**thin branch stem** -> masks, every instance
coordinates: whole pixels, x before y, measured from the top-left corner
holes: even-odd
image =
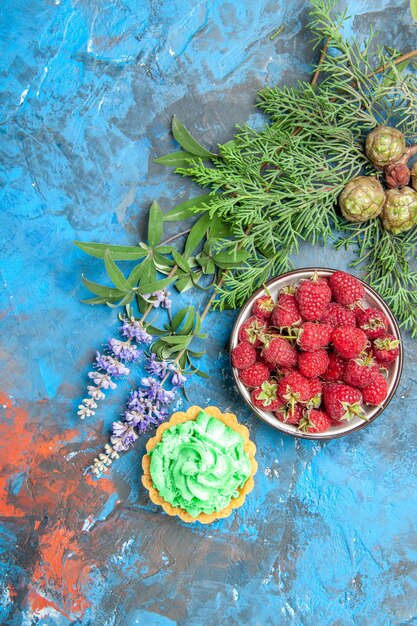
[[[413,50],[393,60],[392,62],[394,65],[398,65],[411,59],[412,58],[417,57],[417,50]],[[376,75],[390,68],[392,63],[388,63],[381,66],[377,68],[377,69],[366,76],[367,78],[371,78]]]
[[[146,309],[142,316],[140,322],[144,322],[153,309],[154,308],[152,302]],[[167,278],[169,278],[173,276],[178,268],[178,266],[174,265],[167,276]]]
[[[310,83],[313,87],[317,84],[320,73],[320,71],[321,65],[324,60],[327,53],[328,52],[329,44],[328,38],[326,38],[326,39],[323,46],[316,69],[311,79]]]
[[[188,229],[174,235],[163,241],[158,245],[164,245],[168,244],[177,239],[188,234],[190,232],[191,228]]]

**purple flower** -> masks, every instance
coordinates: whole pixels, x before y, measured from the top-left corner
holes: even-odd
[[[93,371],[88,373],[89,378],[93,379],[94,383],[104,389],[114,389],[118,386],[110,378],[109,374],[105,374],[100,372],[95,372]]]
[[[131,339],[135,339],[139,343],[150,344],[153,338],[150,334],[146,332],[141,322],[132,318],[128,320],[125,320],[120,330],[121,334],[125,337]]]
[[[158,307],[160,303],[162,308],[166,308],[167,309],[171,307],[172,302],[169,298],[170,294],[165,288],[164,290],[158,291],[153,293],[152,296],[156,298],[158,304],[154,304],[154,306]]]
[[[109,348],[114,355],[122,360],[129,362],[132,362],[136,360],[140,357],[141,353],[135,345],[131,345],[129,341],[123,342],[117,339],[111,338],[108,343]]]
[[[123,436],[128,429],[129,429],[129,425],[124,423],[120,421],[115,421],[117,422],[113,422],[112,427],[113,435],[119,437]]]
[[[108,355],[103,355],[97,352],[96,361],[96,367],[105,371],[111,376],[127,376],[130,372],[129,368],[113,357]]]
[[[110,439],[113,446],[116,451],[127,450],[133,445],[138,436],[133,427],[127,424],[118,421],[113,423],[113,434]]]
[[[143,386],[148,388],[148,398],[151,400],[155,400],[159,402],[164,405],[168,405],[174,400],[175,394],[175,390],[168,391],[163,388],[160,382],[155,379],[151,377],[142,378],[141,383]]]
[[[182,387],[186,381],[187,380],[185,376],[179,371],[178,370],[173,373],[171,380],[172,384],[177,387]]]
[[[153,294],[144,294],[143,297],[146,301],[151,303],[154,308],[158,308],[160,306],[167,309],[171,307],[172,302],[168,297],[172,294],[165,289],[164,289],[151,293]]]
[[[165,361],[157,361],[155,353],[151,353],[151,355],[147,362],[145,367],[148,372],[157,376],[162,379],[165,375],[167,371],[168,365]]]

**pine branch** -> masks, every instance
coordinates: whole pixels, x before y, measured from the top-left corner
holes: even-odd
[[[272,123],[257,132],[246,125],[240,128],[233,140],[220,147],[219,156],[189,161],[186,167],[178,167],[177,172],[210,189],[213,197],[209,210],[211,217],[219,217],[230,225],[234,238],[251,256],[243,267],[228,274],[218,292],[217,307],[237,307],[272,274],[291,268],[291,257],[297,252],[299,242],[324,243],[335,230],[350,228],[337,212],[337,198],[348,181],[360,174],[379,175],[364,155],[363,146],[366,135],[378,124],[395,125],[412,141],[417,137],[417,83],[414,74],[405,70],[417,55],[417,50],[402,54],[397,51],[390,52],[375,45],[372,32],[363,44],[349,41],[342,35],[346,13],[336,13],[334,0],[313,0],[310,25],[316,46],[322,46],[319,62],[310,83],[300,82],[298,86],[265,88],[259,95],[259,107],[271,117]],[[343,245],[353,245],[366,256],[365,277],[391,302],[402,323],[412,329],[417,327],[412,311],[414,296],[414,274],[411,267],[417,249],[400,238],[385,234],[381,223],[376,219],[371,228],[361,226],[349,234]],[[388,279],[382,278],[387,266],[381,261],[388,254],[399,260],[401,271],[395,270]],[[393,285],[396,280],[399,285],[397,303]],[[370,250],[364,250],[364,242],[373,242]],[[375,234],[371,240],[365,235],[371,231]],[[244,233],[250,224],[250,235]]]

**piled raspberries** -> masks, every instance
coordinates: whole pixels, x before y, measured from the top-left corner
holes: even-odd
[[[238,370],[240,379],[251,391],[251,401],[255,407],[273,412],[278,420],[295,426],[303,433],[320,433],[347,422],[356,417],[366,419],[364,405],[380,406],[388,395],[387,368],[398,358],[400,341],[390,332],[389,321],[380,309],[366,308],[362,301],[365,294],[363,284],[353,276],[337,270],[328,278],[319,277],[316,272],[309,278],[282,290],[275,301],[269,293],[256,299],[252,308],[252,315],[238,329],[239,342],[231,354],[232,365]]]

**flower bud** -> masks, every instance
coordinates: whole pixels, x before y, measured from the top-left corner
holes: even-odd
[[[383,208],[382,217],[383,225],[386,229],[394,234],[398,234],[408,230],[414,226],[417,222],[417,192],[407,186],[400,189],[391,189],[385,192],[386,200]]]
[[[410,178],[410,171],[407,165],[403,163],[394,163],[385,167],[385,179],[386,183],[389,188],[401,188],[409,184]]]
[[[382,210],[383,205],[385,201],[385,195],[382,186],[375,177],[364,176],[360,176],[351,180],[344,188],[339,197],[339,203],[342,213],[346,220],[353,222],[363,222],[378,216]]]
[[[377,166],[382,167],[399,160],[405,150],[405,140],[403,134],[396,128],[384,126],[378,126],[366,137],[366,156]]]

